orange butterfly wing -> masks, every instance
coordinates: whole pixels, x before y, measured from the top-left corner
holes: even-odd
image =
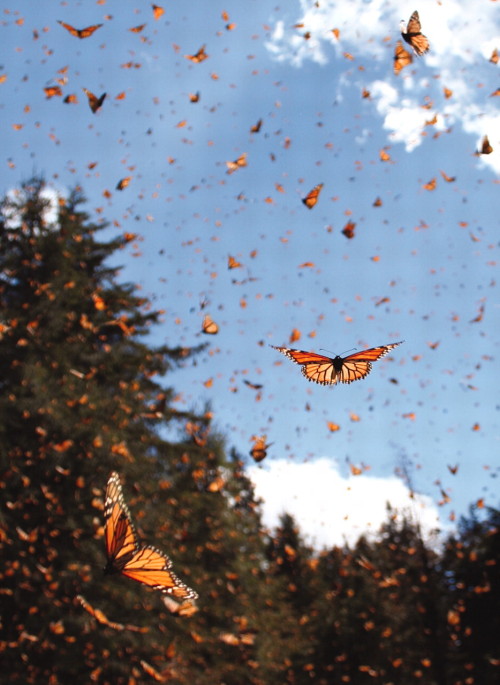
[[[404,23],[401,31],[403,39],[410,45],[418,56],[421,56],[430,50],[430,45],[426,36],[421,33],[421,26],[418,11],[415,11],[411,16],[405,31],[404,29]]]
[[[180,581],[170,569],[172,564],[167,555],[151,546],[140,547],[128,508],[124,501],[119,477],[117,473],[113,472],[108,481],[104,511],[105,523],[105,542],[108,561],[105,570],[108,574],[119,573],[159,591],[184,599],[194,599],[199,595]]]
[[[395,48],[394,61],[394,73],[397,74],[405,67],[412,63],[413,59],[411,54],[405,49],[401,41],[398,41]]]
[[[219,329],[218,325],[214,322],[212,318],[207,314],[204,318],[202,324],[202,332],[209,335],[214,335],[218,333]]]
[[[86,38],[90,36],[102,26],[102,24],[93,25],[80,30],[75,28],[72,26],[59,20],[58,19],[58,23],[64,28],[72,35],[81,39]]]
[[[322,182],[313,188],[307,195],[307,196],[302,199],[303,204],[309,209],[312,209],[316,204],[318,200],[321,191],[324,185]]]
[[[343,358],[339,356],[332,358],[314,353],[280,347],[273,347],[287,356],[295,362],[301,365],[303,375],[311,381],[325,385],[330,385],[339,382],[348,384],[356,380],[362,379],[371,371],[372,363],[403,342],[403,341],[388,345],[369,349],[358,352]]]
[[[301,372],[308,380],[323,384],[333,384],[337,382],[337,371],[335,367],[335,360],[326,356],[310,352],[282,347],[272,346],[273,347],[291,359],[296,363],[302,366]],[[337,359],[342,360],[339,356]]]
[[[84,87],[83,90],[86,95],[88,99],[89,106],[94,114],[102,105],[106,97],[106,93],[103,93],[99,98],[93,93]]]

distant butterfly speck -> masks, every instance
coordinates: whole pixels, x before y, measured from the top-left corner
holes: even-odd
[[[425,54],[430,48],[429,42],[426,36],[421,33],[421,26],[418,11],[414,11],[410,18],[407,25],[403,19],[401,22],[401,34],[403,38],[413,49],[416,55],[421,56]]]
[[[270,346],[276,349],[302,367],[302,374],[310,381],[325,385],[332,385],[339,382],[348,384],[354,381],[362,379],[371,372],[372,364],[404,341],[400,341],[392,344],[368,349],[343,357],[337,356],[333,358],[311,352],[292,349],[284,347]]]

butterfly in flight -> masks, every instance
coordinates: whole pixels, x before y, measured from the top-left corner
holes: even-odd
[[[487,135],[485,135],[482,140],[481,146],[480,150],[476,152],[476,156],[481,154],[485,155],[490,154],[494,151],[490,143]]]
[[[195,63],[200,63],[208,59],[208,56],[205,51],[205,45],[202,45],[196,53],[192,55],[185,55],[185,58]]]
[[[333,358],[311,352],[292,349],[284,347],[270,346],[276,349],[302,367],[302,374],[310,381],[325,385],[332,385],[339,382],[347,384],[365,377],[370,373],[373,362],[384,356],[404,341],[400,341],[392,344],[368,349],[352,354],[346,357],[337,356]]]
[[[140,546],[135,528],[132,522],[130,513],[124,500],[119,475],[115,471],[110,475],[107,485],[104,510],[105,526],[105,540],[107,559],[107,564],[104,570],[105,574],[114,574],[118,573],[160,591],[181,599],[196,599],[198,595],[175,576],[171,569],[172,564],[167,555],[150,545]]]
[[[267,449],[274,443],[266,443],[266,435],[261,436],[253,436],[252,439],[254,443],[251,450],[250,449],[250,454],[256,463],[261,461],[265,458],[267,454]]]
[[[405,23],[403,19],[401,22],[401,34],[403,38],[412,48],[417,56],[423,56],[430,48],[429,41],[426,36],[421,33],[421,26],[418,11],[414,11],[410,18],[407,25]]]
[[[312,209],[316,204],[318,200],[321,191],[324,185],[322,182],[313,188],[302,200],[302,202],[308,209]]]
[[[395,49],[394,58],[394,73],[397,75],[401,70],[407,66],[412,63],[413,59],[412,55],[405,49],[401,41],[397,41]]]
[[[209,335],[216,335],[219,331],[219,327],[207,313],[204,318],[202,324],[202,332]]]
[[[106,93],[103,93],[99,98],[86,88],[83,88],[84,93],[87,95],[89,106],[91,110],[94,114],[100,109],[106,97]]]
[[[244,153],[234,161],[226,161],[227,170],[226,174],[232,174],[238,169],[247,166],[247,155],[248,154]]]
[[[58,23],[75,37],[82,39],[89,37],[96,31],[104,24],[100,24],[89,26],[83,29],[77,29],[70,25],[59,20],[58,19]]]

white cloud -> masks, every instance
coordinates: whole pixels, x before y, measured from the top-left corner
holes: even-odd
[[[43,200],[47,201],[47,205],[42,214],[43,219],[46,225],[52,225],[56,220],[58,215],[59,199],[65,193],[60,193],[52,187],[47,185],[41,191],[40,196]],[[21,221],[21,217],[15,209],[8,206],[2,207],[2,213],[5,223],[8,228],[12,228],[18,225]],[[23,202],[23,190],[19,188],[8,189],[6,196],[7,201],[12,203]]]
[[[299,67],[307,60],[324,65],[349,51],[360,65],[368,59],[386,69],[383,83],[380,79],[366,83],[366,73],[362,85],[371,92],[372,99],[392,142],[404,142],[408,151],[423,143],[424,123],[438,113],[438,123],[433,130],[443,130],[457,124],[467,133],[479,140],[486,133],[495,152],[481,158],[481,162],[500,173],[500,116],[496,98],[490,98],[484,83],[492,84],[497,67],[488,62],[492,51],[500,46],[500,29],[498,9],[493,2],[483,3],[479,12],[476,3],[465,3],[460,0],[449,0],[445,3],[437,3],[433,0],[420,0],[418,8],[423,32],[430,39],[431,50],[425,58],[415,58],[413,65],[395,77],[392,72],[392,47],[400,39],[399,20],[408,18],[415,7],[390,0],[373,0],[368,4],[363,0],[322,0],[319,7],[311,6],[309,0],[301,0],[297,16],[288,22],[278,21],[267,48],[276,60]],[[338,87],[361,89],[348,64],[345,69],[350,71],[350,79],[338,79]],[[433,111],[421,109],[425,97],[435,102]],[[433,78],[414,79],[412,72],[428,73],[431,69]],[[444,99],[442,92],[443,85],[453,91],[452,98]],[[332,28],[340,30],[340,40],[333,35]],[[386,97],[391,89],[396,97]],[[311,37],[307,40],[303,37],[306,32]]]
[[[345,541],[353,546],[361,534],[376,534],[382,524],[388,520],[387,504],[401,513],[411,513],[419,523],[425,537],[432,537],[432,532],[439,528],[443,529],[436,506],[430,497],[415,494],[412,499],[409,491],[402,481],[394,477],[382,478],[368,475],[354,476],[341,476],[335,463],[324,457],[312,462],[296,463],[285,460],[268,461],[265,465],[249,467],[248,474],[255,486],[257,496],[263,500],[263,523],[273,529],[279,522],[280,515],[286,512],[293,516],[307,542],[319,548],[344,545]]]

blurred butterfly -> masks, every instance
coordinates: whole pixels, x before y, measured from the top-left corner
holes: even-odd
[[[443,178],[446,182],[451,183],[455,181],[457,177],[453,176],[454,177],[449,176],[443,171],[441,170],[440,172]]]
[[[398,41],[395,48],[394,59],[394,72],[396,75],[405,67],[412,63],[413,59],[411,54],[405,49],[401,41]]]
[[[485,155],[489,154],[493,152],[493,148],[491,146],[489,141],[488,136],[485,135],[482,141],[481,148],[477,153],[476,151],[476,155],[484,154]]]
[[[244,153],[234,161],[226,161],[227,170],[227,174],[231,174],[235,172],[238,168],[247,167],[247,163],[246,159],[248,154]]]
[[[133,177],[129,176],[122,179],[118,182],[115,189],[120,191],[126,188],[130,183]]]
[[[128,29],[129,31],[134,33],[138,33],[142,32],[146,25],[146,23],[139,25]]]
[[[261,461],[265,458],[267,454],[267,450],[273,443],[266,444],[266,435],[261,436],[253,436],[252,439],[254,441],[254,445],[250,451],[250,454],[256,463]]]
[[[263,121],[264,120],[260,119],[255,123],[257,124],[252,125],[250,129],[250,133],[257,133],[260,131]]]
[[[162,597],[163,602],[171,614],[181,616],[191,616],[198,612],[198,607],[193,601],[187,600],[181,603],[177,602],[168,595]]]
[[[54,86],[45,87],[44,92],[47,99],[49,99],[56,96],[62,96],[62,91],[60,87],[61,86]]]
[[[207,314],[204,318],[202,324],[202,332],[206,334],[213,335],[217,334],[219,332],[219,328],[217,324],[213,321],[211,317]]]
[[[339,356],[332,358],[311,352],[304,351],[274,346],[270,346],[276,349],[302,367],[302,374],[310,381],[325,385],[334,384],[339,382],[347,384],[365,377],[371,371],[372,363],[385,355],[404,341],[400,341],[389,345],[366,349],[343,358]]]
[[[119,475],[115,471],[110,475],[107,485],[104,510],[105,526],[105,540],[107,559],[107,564],[104,570],[106,574],[121,574],[154,589],[170,594],[181,599],[197,599],[197,593],[180,581],[170,569],[172,564],[167,555],[150,545],[141,547],[127,506],[124,500]]]
[[[239,268],[243,266],[242,263],[238,262],[233,256],[229,255],[228,258],[228,269],[230,269]]]
[[[130,625],[119,624],[109,620],[103,612],[99,609],[94,608],[81,594],[76,597],[84,609],[99,623],[118,631],[127,630],[143,633],[149,632],[149,628],[145,626],[141,627]]]
[[[425,54],[430,48],[429,42],[426,36],[421,33],[421,26],[418,11],[414,11],[407,25],[406,26],[404,20],[401,21],[401,34],[403,38],[413,49],[416,55],[421,56]]]
[[[313,188],[302,200],[302,202],[308,209],[312,209],[316,204],[318,200],[321,191],[324,185],[322,182]]]
[[[106,97],[106,93],[104,93],[98,98],[90,91],[85,88],[83,88],[84,93],[87,95],[88,101],[90,107],[92,112],[95,113],[100,109]]]
[[[168,676],[161,673],[147,662],[143,660],[140,660],[140,663],[146,674],[153,678],[156,682],[166,682],[166,679]]]
[[[355,230],[356,224],[357,223],[349,221],[344,227],[342,231],[342,234],[348,239],[353,239],[355,234]]]
[[[195,63],[200,63],[207,59],[209,57],[208,56],[205,51],[205,45],[204,45],[193,55],[185,55],[185,58]]]
[[[157,20],[165,13],[165,9],[161,6],[153,4],[152,5],[153,15],[155,20]]]
[[[59,20],[58,19],[58,23],[64,28],[72,35],[81,39],[89,37],[96,31],[104,25],[102,24],[92,25],[80,30],[75,28],[72,26]]]

